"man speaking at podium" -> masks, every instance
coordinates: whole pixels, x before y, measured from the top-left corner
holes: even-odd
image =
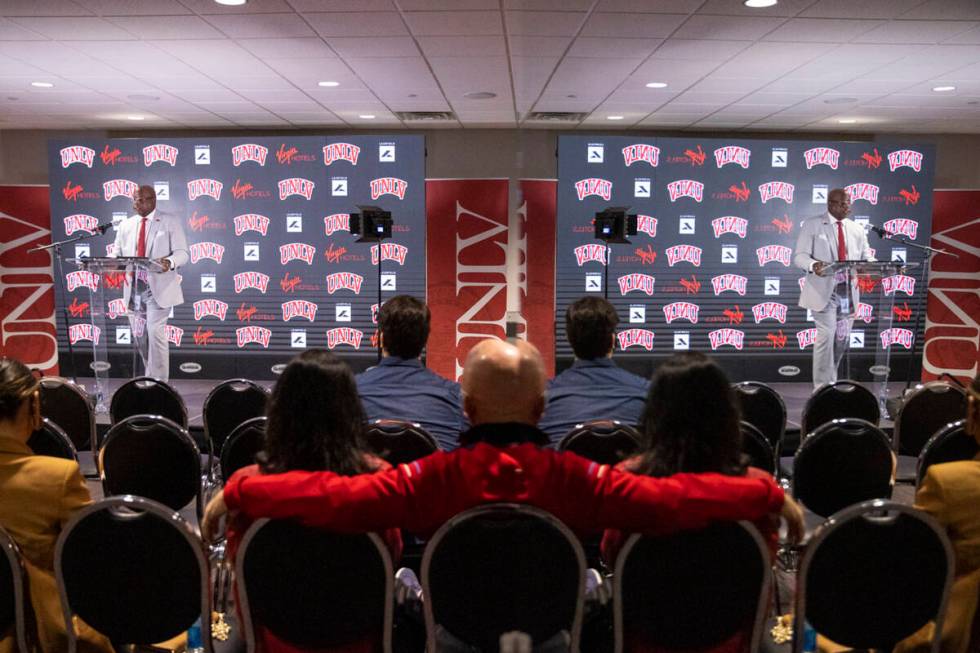
[[[181,276],[175,271],[189,261],[187,241],[181,224],[175,217],[158,213],[156,209],[156,192],[152,186],[141,185],[134,193],[133,204],[136,213],[117,225],[115,242],[115,256],[146,257],[155,260],[164,268],[162,272],[148,272],[146,282],[129,274],[123,289],[123,300],[126,305],[134,338],[136,337],[135,314],[143,307],[146,312],[146,346],[138,347],[146,369],[146,375],[164,381],[169,380],[169,351],[166,325],[172,307],[183,303]]]
[[[834,262],[848,260],[873,260],[865,231],[859,224],[848,218],[850,211],[850,198],[843,188],[835,188],[828,193],[827,213],[804,220],[797,241],[794,256],[795,265],[807,271],[798,306],[810,309],[817,331],[813,351],[813,388],[836,381],[838,367],[849,342],[849,336],[859,298],[856,275],[842,269],[832,271],[829,266]]]

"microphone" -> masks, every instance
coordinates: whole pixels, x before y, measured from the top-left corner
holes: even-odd
[[[890,238],[891,234],[881,227],[867,223],[864,225],[865,231],[869,230],[873,232],[877,235],[882,238]]]
[[[98,225],[95,229],[99,234],[103,234],[111,228],[117,228],[120,223],[123,222],[124,218],[119,218],[109,222]]]

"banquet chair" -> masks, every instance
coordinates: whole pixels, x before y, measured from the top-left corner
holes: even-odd
[[[78,461],[78,454],[69,436],[55,423],[47,418],[42,418],[41,426],[33,432],[27,444],[36,455],[42,455]]]
[[[782,396],[770,386],[760,382],[750,381],[733,384],[734,393],[740,409],[741,419],[755,427],[765,436],[778,459],[785,434],[787,419],[787,410]]]
[[[963,388],[945,382],[935,381],[918,386],[905,397],[902,407],[895,418],[893,437],[893,447],[898,455],[899,464],[897,481],[913,483],[916,478],[917,459],[928,440],[941,428],[947,424],[966,417],[966,394]]]
[[[744,420],[740,420],[740,427],[742,442],[742,453],[748,457],[750,465],[775,475],[777,466],[777,459],[774,451],[769,441],[758,428]]]
[[[184,401],[171,385],[150,377],[138,377],[125,383],[113,393],[110,403],[110,420],[113,425],[129,417],[136,415],[159,415],[169,419],[185,430],[188,426],[188,416]]]
[[[256,454],[263,449],[267,419],[264,415],[246,420],[236,426],[224,441],[220,453],[220,471],[222,480],[227,480],[236,470],[254,463]]]
[[[918,458],[916,484],[920,486],[930,465],[963,460],[970,460],[976,457],[980,450],[980,445],[974,437],[965,431],[966,419],[960,419],[941,428],[932,436],[922,449]]]
[[[569,451],[600,464],[615,464],[628,457],[640,447],[640,435],[636,428],[615,420],[606,419],[604,420],[595,420],[576,425],[571,431],[562,438],[558,445],[558,451]]]
[[[801,434],[805,435],[812,432],[822,425],[836,419],[849,418],[858,418],[877,426],[880,416],[880,410],[877,399],[871,391],[854,381],[842,380],[824,385],[814,391],[804,405],[801,422]]]
[[[393,466],[413,461],[438,451],[438,445],[434,437],[418,424],[408,421],[393,419],[375,419],[369,421],[366,426],[366,439],[370,450]]]
[[[217,384],[209,393],[203,403],[202,417],[206,441],[213,452],[220,452],[227,437],[242,423],[253,418],[265,415],[266,404],[269,397],[269,391],[256,383],[246,379],[230,379]]]
[[[23,559],[19,548],[4,528],[0,528],[0,547],[4,554],[4,563],[0,565],[0,633],[13,633],[15,649],[26,653],[36,651],[35,619],[30,599],[28,581]]]
[[[68,434],[76,450],[85,449],[94,452],[96,448],[96,424],[94,408],[90,398],[81,387],[66,379],[58,377],[45,377],[40,380],[41,414],[56,424]]]

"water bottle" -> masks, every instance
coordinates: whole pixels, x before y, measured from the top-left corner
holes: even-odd
[[[186,653],[204,653],[203,643],[201,629],[201,620],[199,617],[187,631],[187,636]]]
[[[804,653],[814,653],[817,649],[817,634],[813,627],[808,622],[804,621],[803,643],[803,647],[802,649]]]

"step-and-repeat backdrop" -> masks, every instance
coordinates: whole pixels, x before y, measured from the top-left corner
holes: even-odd
[[[905,236],[918,244],[929,244],[935,148],[928,145],[813,141],[577,136],[559,137],[559,166],[556,301],[556,338],[559,369],[573,357],[565,336],[564,315],[567,306],[582,295],[606,293],[620,314],[615,357],[624,365],[646,375],[664,357],[686,349],[706,351],[719,358],[734,378],[791,381],[809,380],[815,328],[805,309],[797,307],[804,272],[791,261],[801,221],[825,212],[828,190],[843,186],[851,194],[853,219]],[[851,378],[868,379],[877,341],[886,341],[894,358],[893,379],[905,379],[905,366],[914,349],[921,354],[920,332],[912,333],[925,296],[920,269],[880,283],[863,283],[864,295],[850,341]],[[638,216],[638,232],[630,244],[611,244],[609,252],[594,236],[593,217],[598,210],[625,205]],[[923,252],[868,234],[877,259],[924,262]],[[893,292],[896,305],[891,316],[877,315],[871,293]]]
[[[157,211],[179,217],[189,242],[190,263],[180,269],[185,303],[175,308],[168,326],[172,378],[272,377],[271,368],[307,347],[326,347],[345,357],[357,369],[373,364],[380,268],[382,299],[402,293],[425,298],[425,202],[423,137],[407,135],[374,136],[320,136],[165,139],[61,140],[48,144],[52,235],[54,241],[95,232],[96,226],[133,215],[132,194],[138,185],[152,185],[157,191]],[[66,333],[63,317],[66,313],[79,376],[89,376],[92,339],[105,339],[115,377],[131,375],[131,332],[121,303],[123,274],[90,275],[79,271],[67,260],[57,286],[58,334]],[[393,238],[381,244],[359,243],[349,232],[351,215],[358,205],[376,205],[393,213]],[[62,258],[111,255],[115,233],[114,229],[64,248]],[[105,289],[106,332],[91,329],[89,289],[98,283]],[[59,348],[62,373],[71,373],[66,338],[60,337]]]

